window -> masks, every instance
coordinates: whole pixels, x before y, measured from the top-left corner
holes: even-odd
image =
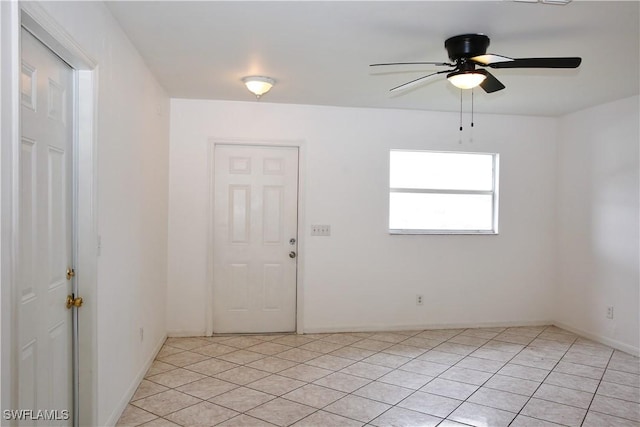
[[[390,159],[389,229],[391,234],[498,234],[498,154],[391,150]]]

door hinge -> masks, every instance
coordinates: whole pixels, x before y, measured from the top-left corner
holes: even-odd
[[[68,295],[66,301],[66,306],[68,310],[72,307],[76,307],[78,308],[82,306],[83,302],[83,298],[81,297],[76,297],[72,294]]]
[[[75,270],[72,268],[67,268],[66,275],[67,280],[71,280],[75,275]]]

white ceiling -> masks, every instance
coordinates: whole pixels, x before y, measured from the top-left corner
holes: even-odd
[[[332,1],[257,1],[180,1],[106,2],[109,8],[171,97],[252,101],[253,97],[242,84],[241,78],[248,75],[267,75],[277,80],[276,85],[260,102],[451,111],[460,109],[460,93],[440,75],[409,91],[391,95],[387,89],[436,70],[437,68],[372,70],[367,65],[378,62],[405,61],[448,61],[443,41],[448,37],[466,33],[485,33],[492,39],[488,52],[511,57],[580,56],[584,60],[577,70],[547,70],[501,69],[492,71],[508,88],[489,95],[480,89],[475,90],[475,112],[553,116],[563,114],[639,93],[640,18],[638,1],[574,1],[566,6],[506,1],[408,1]]]

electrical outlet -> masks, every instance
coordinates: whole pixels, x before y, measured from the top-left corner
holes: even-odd
[[[311,225],[311,235],[314,236],[330,236],[331,232],[331,228],[330,225]]]
[[[416,305],[423,305],[423,295],[416,295]]]
[[[612,306],[608,306],[607,308],[606,317],[609,319],[613,319],[614,317],[614,307]]]

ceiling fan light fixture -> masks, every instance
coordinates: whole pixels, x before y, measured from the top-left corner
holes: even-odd
[[[261,76],[248,76],[241,79],[249,91],[255,95],[259,99],[263,95],[271,90],[275,83],[275,80],[269,77]]]
[[[453,72],[447,75],[447,79],[456,87],[462,89],[471,89],[476,87],[479,85],[487,78],[485,70],[474,70],[472,71],[459,71]]]

